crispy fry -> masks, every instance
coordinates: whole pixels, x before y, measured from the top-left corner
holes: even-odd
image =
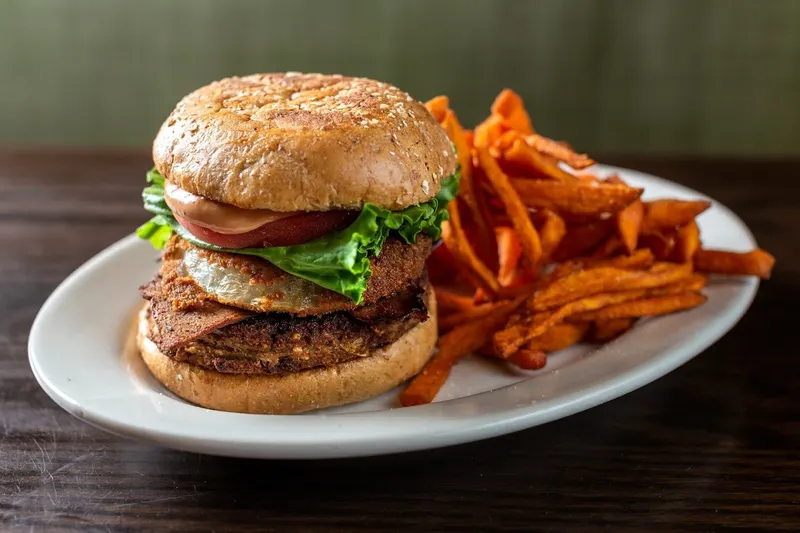
[[[458,201],[449,202],[447,209],[450,217],[442,226],[442,239],[450,251],[463,268],[462,272],[475,287],[480,287],[490,294],[495,295],[499,289],[499,284],[493,274],[476,255],[464,233],[459,213]]]
[[[493,335],[493,348],[498,355],[506,358],[518,350],[522,345],[539,336],[555,325],[559,324],[572,315],[602,308],[611,305],[641,298],[647,293],[645,289],[599,294],[573,301],[553,310],[537,313],[531,316],[501,330]]]
[[[492,114],[500,116],[510,128],[523,134],[533,134],[533,129],[530,118],[525,108],[521,97],[513,91],[509,89],[504,89],[496,98],[491,107]]]
[[[699,228],[696,222],[692,220],[684,226],[678,229],[675,239],[675,246],[671,257],[676,261],[681,262],[691,262],[700,245],[700,233]]]
[[[452,368],[459,360],[489,342],[494,331],[499,328],[522,302],[522,297],[509,302],[505,302],[491,314],[474,321],[462,324],[439,338],[439,350],[428,362],[422,370],[401,393],[399,397],[400,403],[404,406],[418,405],[432,402],[444,383]]]
[[[632,254],[636,250],[641,226],[644,214],[644,204],[638,199],[631,203],[616,215],[616,223],[617,231],[623,243],[628,254]]]
[[[604,257],[600,258],[594,257],[590,257],[575,259],[563,263],[558,267],[563,267],[571,265],[576,265],[579,267],[572,270],[575,271],[588,268],[608,267],[612,267],[624,269],[636,269],[640,270],[650,268],[656,259],[650,250],[645,248],[635,251],[631,256],[625,255],[610,258]]]
[[[633,325],[635,319],[629,318],[618,318],[614,319],[602,319],[595,321],[592,330],[592,339],[596,342],[606,342],[618,337],[629,330]]]
[[[547,352],[559,351],[567,348],[579,342],[587,331],[589,326],[589,323],[562,323],[552,327],[539,336],[531,340],[523,346],[529,350],[541,350]]]
[[[666,260],[671,257],[675,248],[675,234],[668,231],[653,231],[640,236],[638,246],[651,250],[657,259],[662,260]]]
[[[585,154],[579,154],[575,152],[568,146],[538,134],[532,134],[526,136],[524,140],[528,146],[541,153],[551,156],[577,170],[581,170],[590,166],[596,163]]]
[[[457,312],[468,311],[474,307],[472,299],[470,296],[460,294],[442,286],[436,286],[434,289],[435,294],[439,311],[446,312]]]
[[[575,177],[562,169],[555,163],[532,148],[520,138],[516,138],[509,147],[503,147],[503,157],[505,161],[512,163],[523,169],[533,177],[543,177],[558,181],[563,181],[572,182],[577,181]]]
[[[691,201],[667,199],[645,202],[645,212],[642,224],[642,232],[649,233],[655,230],[664,229],[673,229],[687,224],[706,210],[711,206],[710,202],[702,200]]]
[[[775,262],[774,256],[759,248],[745,253],[743,253],[704,249],[700,248],[693,257],[696,270],[709,273],[732,275],[749,275],[758,277],[762,279],[769,279]]]
[[[529,370],[538,370],[546,366],[547,358],[547,354],[541,350],[535,350],[524,348],[519,350],[508,358],[509,362],[522,369]]]
[[[566,233],[566,225],[563,219],[558,215],[552,211],[548,210],[542,210],[541,215],[544,221],[540,229],[540,236],[542,251],[542,256],[546,262],[552,255],[560,244]]]
[[[473,305],[458,312],[448,314],[439,320],[438,325],[440,331],[446,331],[461,324],[482,318],[495,312],[503,307],[508,302],[493,302],[479,305]]]
[[[499,266],[497,278],[500,284],[504,286],[509,286],[513,279],[522,251],[519,239],[513,229],[505,226],[495,228],[499,261]]]
[[[678,281],[692,274],[692,266],[687,264],[682,265],[665,263],[657,263],[648,270],[627,270],[610,267],[601,267],[580,271],[560,279],[539,291],[525,304],[530,311],[541,311],[557,307],[578,299],[605,292],[652,288],[667,285]]]
[[[664,296],[684,293],[687,292],[699,292],[707,285],[708,279],[704,274],[695,273],[677,282],[663,286],[654,288],[648,290],[647,296]]]
[[[694,292],[685,292],[685,293],[639,299],[610,305],[597,310],[584,312],[573,316],[572,319],[581,320],[601,320],[648,317],[668,314],[696,307],[704,303],[708,299],[705,295]]]
[[[511,180],[512,185],[518,192],[521,199],[527,206],[540,209],[549,209],[559,212],[596,216],[601,214],[618,212],[640,197],[642,189],[634,188],[623,185],[618,185],[602,183],[590,183],[578,181],[568,182],[557,182],[545,180],[534,180],[517,178]]]
[[[531,266],[536,265],[542,255],[542,248],[539,236],[530,218],[528,211],[517,193],[511,185],[508,178],[502,171],[495,160],[485,148],[478,148],[479,161],[495,191],[502,201],[514,227],[517,232],[524,255]]]
[[[614,257],[622,250],[624,246],[620,237],[616,234],[612,234],[599,246],[595,250],[592,254],[592,257],[598,259]]]
[[[497,114],[492,114],[474,129],[474,147],[479,149],[493,147],[502,134],[509,129],[503,118]]]
[[[444,95],[440,95],[428,100],[424,105],[431,114],[440,123],[444,120],[446,112],[449,110],[449,98]]]
[[[565,236],[558,247],[554,252],[552,256],[552,260],[558,262],[570,260],[583,254],[593,249],[611,233],[613,229],[611,220],[599,220],[583,224],[569,225]]]

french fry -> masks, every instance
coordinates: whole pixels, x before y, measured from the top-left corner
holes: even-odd
[[[648,317],[669,314],[696,307],[704,303],[708,299],[705,295],[694,292],[686,292],[686,293],[646,298],[609,305],[597,310],[584,312],[579,314],[573,315],[572,319],[584,321],[589,320],[603,320]]]
[[[695,273],[677,282],[659,287],[648,289],[647,297],[654,296],[664,296],[684,293],[687,292],[698,292],[704,288],[709,281],[706,275]]]
[[[424,104],[428,111],[433,115],[437,122],[442,123],[449,108],[449,98],[443,95],[439,95],[429,100]]]
[[[568,146],[543,136],[536,134],[526,135],[524,139],[527,145],[539,152],[550,156],[565,163],[576,170],[580,170],[588,167],[596,163],[585,154],[579,154],[575,152]]]
[[[638,246],[651,250],[657,259],[662,260],[666,260],[671,257],[675,248],[675,234],[666,230],[664,231],[654,231],[640,235]]]
[[[753,276],[769,280],[775,261],[774,257],[760,248],[744,253],[704,249],[697,249],[694,259],[694,265],[698,271],[717,274]]]
[[[503,303],[494,313],[477,320],[460,325],[444,335],[440,337],[438,351],[400,394],[399,398],[401,405],[408,406],[424,404],[432,401],[446,380],[453,366],[462,358],[478,349],[490,341],[494,332],[507,320],[509,315],[522,303],[522,297],[512,301]]]
[[[606,342],[618,337],[629,330],[633,326],[634,318],[617,318],[615,319],[604,319],[596,320],[593,325],[591,337],[596,342]]]
[[[557,280],[531,297],[526,304],[527,309],[534,311],[542,311],[563,305],[571,301],[606,292],[653,288],[674,283],[692,274],[692,266],[688,264],[679,264],[657,263],[648,270],[628,270],[610,267],[601,267],[580,271]]]
[[[547,354],[541,350],[535,350],[524,348],[519,350],[508,358],[509,362],[522,369],[529,370],[538,370],[546,366],[547,358]]]
[[[636,250],[640,231],[644,213],[644,205],[638,198],[616,214],[616,223],[617,231],[623,243],[628,254],[632,254]]]
[[[531,340],[524,345],[524,348],[530,350],[539,350],[547,352],[559,351],[567,348],[579,342],[588,330],[589,324],[585,323],[564,323],[553,326],[541,335]]]
[[[595,221],[583,224],[567,225],[567,232],[557,249],[553,253],[551,259],[556,262],[561,262],[573,259],[593,249],[611,234],[613,230],[612,221],[608,219]]]
[[[497,276],[499,283],[503,286],[508,286],[512,283],[522,252],[520,241],[513,229],[505,226],[495,228],[499,261],[499,267]]]
[[[504,160],[517,166],[523,169],[533,177],[542,177],[551,179],[557,181],[563,181],[572,182],[576,181],[576,177],[561,169],[558,165],[541,154],[531,147],[520,138],[516,138],[508,148],[504,147],[502,155]]]
[[[700,245],[700,233],[699,228],[694,219],[676,231],[675,246],[672,255],[672,259],[679,262],[691,262]]]
[[[563,263],[561,265],[577,264],[582,269],[604,267],[612,267],[624,269],[634,269],[638,270],[650,268],[654,263],[655,257],[649,249],[644,248],[636,251],[631,255],[625,255],[608,258],[609,257],[591,257],[576,259]]]
[[[541,209],[550,209],[559,213],[564,212],[582,215],[598,215],[618,212],[640,197],[644,190],[627,186],[602,183],[590,183],[578,181],[568,182],[556,182],[548,180],[534,180],[521,178],[511,179],[511,183],[526,206]]]
[[[544,220],[539,231],[543,258],[546,262],[559,246],[566,233],[566,225],[563,219],[558,215],[552,211],[548,210],[542,210],[541,215]]]
[[[508,302],[494,302],[478,305],[473,305],[470,307],[454,313],[450,313],[438,320],[438,326],[440,331],[447,331],[461,324],[480,319],[493,313],[502,308]]]
[[[598,259],[614,257],[619,252],[623,249],[622,239],[616,234],[612,234],[592,253],[592,257]]]
[[[524,255],[531,266],[535,266],[538,262],[542,255],[542,248],[539,236],[530,218],[528,211],[517,193],[511,185],[509,179],[502,171],[487,149],[483,148],[478,148],[479,161],[495,191],[502,201],[514,227],[517,232]]]
[[[493,346],[496,353],[500,356],[506,358],[515,352],[527,342],[543,334],[550,328],[563,322],[572,315],[602,308],[611,305],[641,298],[646,294],[646,289],[633,290],[598,294],[570,302],[554,310],[537,313],[528,318],[495,333],[493,337]]]
[[[502,117],[505,122],[510,128],[523,134],[533,134],[533,129],[530,118],[525,108],[521,97],[513,91],[509,89],[504,89],[496,98],[491,107],[492,114]]]
[[[463,268],[462,272],[475,287],[480,287],[490,294],[496,295],[500,287],[494,275],[476,255],[463,230],[459,212],[458,201],[452,201],[448,205],[449,220],[442,224],[442,239],[450,251]]]
[[[471,310],[474,306],[471,297],[459,294],[444,287],[440,286],[435,286],[434,291],[439,311],[448,312],[461,312]]]
[[[496,142],[504,132],[508,131],[509,128],[505,121],[500,115],[492,114],[474,129],[474,147],[478,149],[482,148],[487,149],[494,146]]]
[[[642,224],[642,232],[647,233],[661,229],[673,229],[687,224],[692,221],[711,206],[710,202],[702,200],[691,201],[668,199],[662,199],[648,202],[645,202],[645,212]]]

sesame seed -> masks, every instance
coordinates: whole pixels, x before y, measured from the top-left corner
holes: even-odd
[[[379,107],[381,109],[388,109],[390,108],[388,104],[380,104]]]
[[[425,194],[428,194],[429,192],[429,183],[427,180],[423,180],[422,185],[422,189]]]
[[[388,151],[389,155],[394,156],[396,155],[394,151],[389,151],[389,153]]]

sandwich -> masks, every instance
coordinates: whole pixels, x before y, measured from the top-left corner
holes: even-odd
[[[373,80],[335,75],[276,73],[222,79],[184,96],[159,129],[152,148],[154,168],[148,172],[142,201],[153,217],[138,228],[136,233],[162,252],[156,277],[139,289],[145,303],[137,319],[137,342],[142,358],[154,377],[177,396],[205,408],[244,413],[292,414],[365,400],[386,392],[418,373],[431,356],[437,339],[436,302],[426,274],[425,261],[439,239],[447,205],[458,193],[459,171],[455,150],[447,135],[421,103],[394,86]]]

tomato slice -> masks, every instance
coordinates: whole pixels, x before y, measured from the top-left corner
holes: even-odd
[[[254,230],[239,234],[227,234],[219,233],[191,222],[175,214],[176,220],[187,230],[202,241],[219,247],[235,249],[253,247],[269,247],[297,245],[321,238],[333,232],[346,227],[356,219],[359,211],[341,211],[333,211],[302,213],[270,222]]]

